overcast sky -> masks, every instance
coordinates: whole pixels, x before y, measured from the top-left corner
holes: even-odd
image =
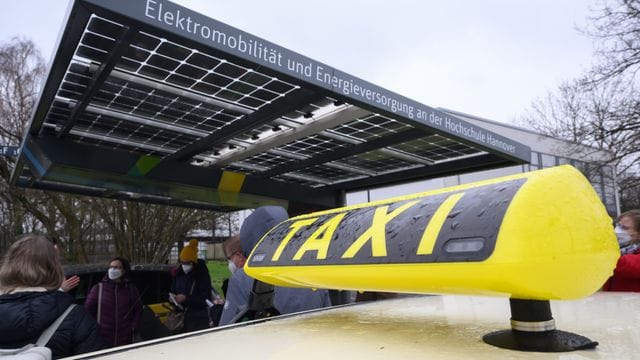
[[[509,122],[527,108],[532,100],[555,89],[561,80],[576,77],[592,64],[592,42],[575,29],[585,24],[594,0],[482,0],[417,1],[411,0],[317,1],[177,0],[182,5],[316,60],[433,107],[443,107],[502,122]],[[68,4],[68,0],[21,0],[4,2],[0,18],[0,41],[5,42],[15,35],[30,38],[39,46],[46,60],[50,59]]]

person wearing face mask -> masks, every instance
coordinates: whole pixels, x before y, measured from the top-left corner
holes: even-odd
[[[243,267],[246,259],[243,255],[242,248],[240,244],[240,238],[238,234],[227,239],[223,244],[223,250],[227,259],[228,263],[228,268],[232,276],[238,269]]]
[[[236,316],[247,310],[247,304],[253,284],[254,279],[248,276],[244,272],[243,267],[247,259],[242,250],[239,234],[226,239],[223,245],[223,250],[228,262],[228,267],[231,274],[228,283],[228,287],[225,296],[225,301],[219,323],[219,325],[227,325],[237,321]]]
[[[198,241],[195,239],[191,239],[188,244],[181,251],[179,255],[179,265],[172,283],[170,297],[174,299],[176,303],[180,304],[185,310],[184,328],[180,332],[189,332],[204,329],[209,327],[210,321],[207,300],[211,300],[212,289],[210,276],[205,261],[198,258]]]
[[[245,273],[243,267],[249,255],[258,242],[271,228],[288,219],[288,214],[284,208],[277,206],[264,206],[256,209],[246,219],[241,227],[239,236],[233,237],[224,242],[224,249],[232,275],[229,280],[227,294],[219,325],[226,325],[241,321],[248,310],[251,293],[255,280]],[[330,306],[331,304],[328,291],[323,289],[316,290],[275,286],[272,305],[279,314],[286,314]]]
[[[640,209],[635,209],[622,213],[618,218],[615,230],[621,249],[621,255],[616,265],[613,276],[609,278],[603,286],[603,291],[627,291],[640,292]]]
[[[129,344],[134,341],[134,334],[140,323],[142,308],[141,297],[137,288],[128,278],[131,270],[129,261],[122,257],[116,257],[110,260],[107,273],[101,282],[92,287],[85,301],[84,307],[98,322],[99,329],[106,346],[111,347]]]

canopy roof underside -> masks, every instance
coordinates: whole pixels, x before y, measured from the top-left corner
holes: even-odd
[[[167,1],[125,1],[77,0],[71,7],[50,72],[31,121],[12,180],[16,185],[89,195],[226,211],[276,203],[303,211],[340,206],[347,191],[529,162],[527,147],[312,60]],[[179,27],[180,15],[225,35],[224,43]],[[240,51],[242,41],[253,49]],[[167,20],[169,10],[174,18]]]

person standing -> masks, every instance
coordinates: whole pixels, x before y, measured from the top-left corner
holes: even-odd
[[[229,238],[223,243],[223,250],[228,262],[228,266],[231,276],[228,280],[224,303],[219,325],[226,325],[241,322],[242,317],[248,310],[248,304],[254,279],[245,274],[243,268],[247,259],[244,254],[240,242],[240,237],[237,235]]]
[[[618,217],[617,222],[616,230],[621,246],[621,255],[617,262],[613,276],[609,278],[603,286],[603,291],[619,291],[640,292],[640,209],[635,209],[623,213]]]
[[[205,300],[211,300],[212,292],[212,288],[211,281],[208,269],[204,260],[198,258],[198,241],[195,239],[191,239],[188,244],[181,251],[179,255],[179,264],[180,264],[172,283],[170,297],[174,299],[176,303],[183,307],[185,312],[184,326],[179,332],[189,332],[204,329],[209,327],[210,322],[208,306]]]
[[[53,245],[44,236],[29,234],[23,236],[11,245],[5,254],[0,269],[0,332],[0,348],[19,348],[25,345],[34,343],[46,328],[54,322],[74,301],[73,297],[59,289],[64,277],[58,254]],[[64,319],[46,345],[52,352],[53,358],[60,358],[103,349],[103,343],[95,320],[80,306],[75,306]]]
[[[139,292],[135,285],[131,282],[129,277],[131,270],[129,261],[122,257],[116,257],[110,260],[107,273],[101,282],[92,287],[85,301],[84,307],[97,321],[102,336],[107,346],[112,347],[134,343],[134,334],[139,325],[142,311],[142,306]]]
[[[258,242],[271,228],[288,219],[288,214],[284,208],[277,206],[264,206],[255,209],[253,213],[247,217],[241,227],[239,237],[232,237],[226,241],[223,247],[228,260],[229,268],[232,273],[229,283],[224,306],[219,325],[225,325],[237,322],[248,309],[252,288],[255,280],[245,273],[243,267],[249,255]],[[331,306],[331,302],[328,291],[323,289],[316,290],[275,286],[274,291],[273,306],[278,313],[285,314]]]

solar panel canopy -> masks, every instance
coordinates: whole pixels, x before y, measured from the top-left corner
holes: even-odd
[[[342,206],[345,192],[529,162],[529,147],[407,98],[171,2],[159,0],[77,0],[71,4],[51,67],[28,129],[12,179],[14,185],[95,196],[224,211],[274,204],[288,207],[292,213]]]

